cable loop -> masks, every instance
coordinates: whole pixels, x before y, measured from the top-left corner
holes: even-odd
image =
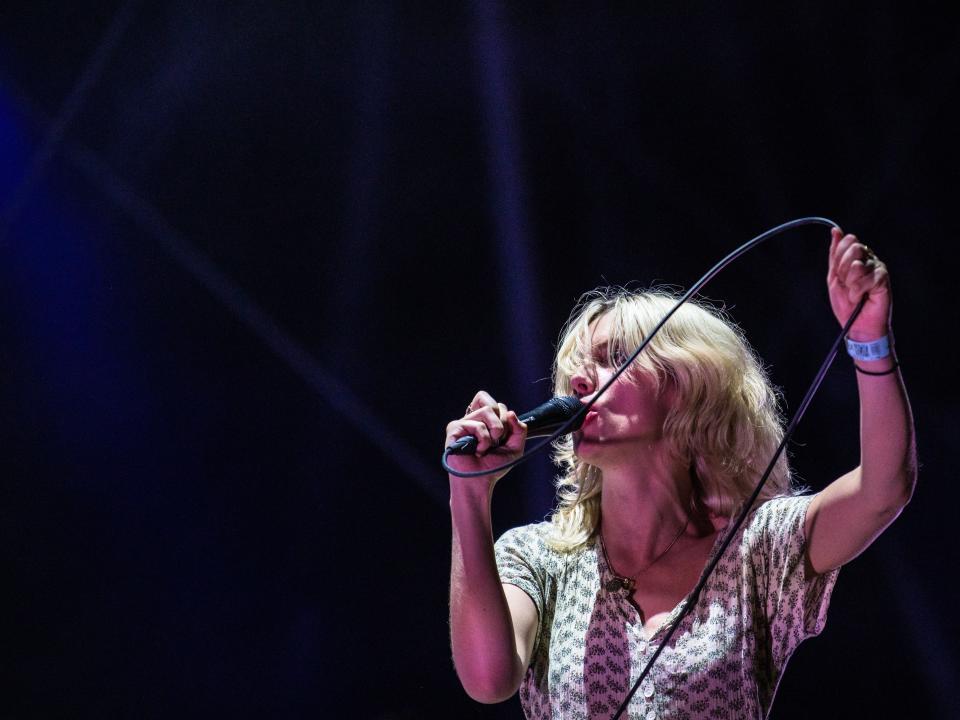
[[[676,311],[691,297],[732,262],[764,241],[787,230],[806,225],[820,224],[830,227],[838,227],[837,223],[824,217],[810,216],[789,221],[764,232],[740,246],[718,262],[687,291],[603,386],[595,393],[594,397],[579,410],[577,414],[552,434],[536,444],[514,460],[488,470],[465,472],[456,470],[449,466],[447,460],[449,452],[445,451],[441,459],[442,467],[451,475],[464,478],[484,476],[500,472],[514,467],[550,445],[558,438],[568,433],[576,421],[590,411],[593,405],[632,363]]]

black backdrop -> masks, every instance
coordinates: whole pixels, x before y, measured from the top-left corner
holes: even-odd
[[[4,577],[1,717],[520,717],[518,701],[482,707],[462,694],[449,660],[446,615],[449,526],[445,477],[438,464],[443,427],[481,386],[519,408],[546,398],[552,345],[577,295],[599,284],[668,282],[687,287],[721,256],[765,228],[805,214],[826,215],[866,240],[892,268],[898,348],[916,414],[922,471],[917,497],[889,531],[841,573],[825,634],[800,648],[780,687],[773,718],[957,717],[957,624],[951,573],[957,565],[956,489],[945,459],[956,435],[954,263],[959,25],[940,6],[871,4],[860,9],[660,6],[634,7],[490,2],[202,3],[7,1],[0,12],[0,328],[3,493],[0,520]],[[815,227],[780,236],[733,265],[704,291],[730,308],[766,361],[792,412],[837,331],[823,290],[828,233]],[[801,481],[817,489],[858,462],[855,381],[847,358],[839,356],[790,451]],[[505,478],[495,496],[496,531],[545,516],[552,498],[550,466],[540,457]]]

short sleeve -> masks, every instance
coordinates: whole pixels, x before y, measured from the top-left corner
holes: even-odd
[[[501,582],[519,587],[533,600],[540,618],[544,617],[544,606],[546,594],[548,549],[536,525],[528,525],[508,530],[495,542],[495,558]]]
[[[830,599],[840,568],[819,575],[807,572],[805,558],[806,545],[805,526],[806,513],[813,496],[795,496],[775,499],[763,504],[755,513],[749,528],[752,557],[761,580],[759,590],[765,595],[761,599],[768,626],[773,660],[778,667],[782,668],[798,645],[805,639],[819,634],[824,628]]]

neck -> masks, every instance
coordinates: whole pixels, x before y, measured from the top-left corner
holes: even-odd
[[[643,454],[644,461],[638,462],[635,457],[628,466],[613,466],[601,468],[603,474],[601,500],[601,529],[605,546],[613,564],[619,572],[624,573],[645,567],[654,562],[670,543],[676,539],[691,518],[692,479],[687,467],[656,453]],[[697,522],[689,522],[687,532],[696,527]]]

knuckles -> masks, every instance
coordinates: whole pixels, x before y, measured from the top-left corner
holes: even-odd
[[[483,457],[493,451],[500,449],[511,455],[518,452],[526,440],[527,428],[519,419],[516,413],[508,408],[504,403],[498,403],[486,390],[477,392],[469,407],[473,408],[465,417],[450,421],[446,427],[446,441],[448,445],[452,442],[467,435],[473,435],[477,440],[476,458]],[[467,456],[461,456],[461,461]]]

